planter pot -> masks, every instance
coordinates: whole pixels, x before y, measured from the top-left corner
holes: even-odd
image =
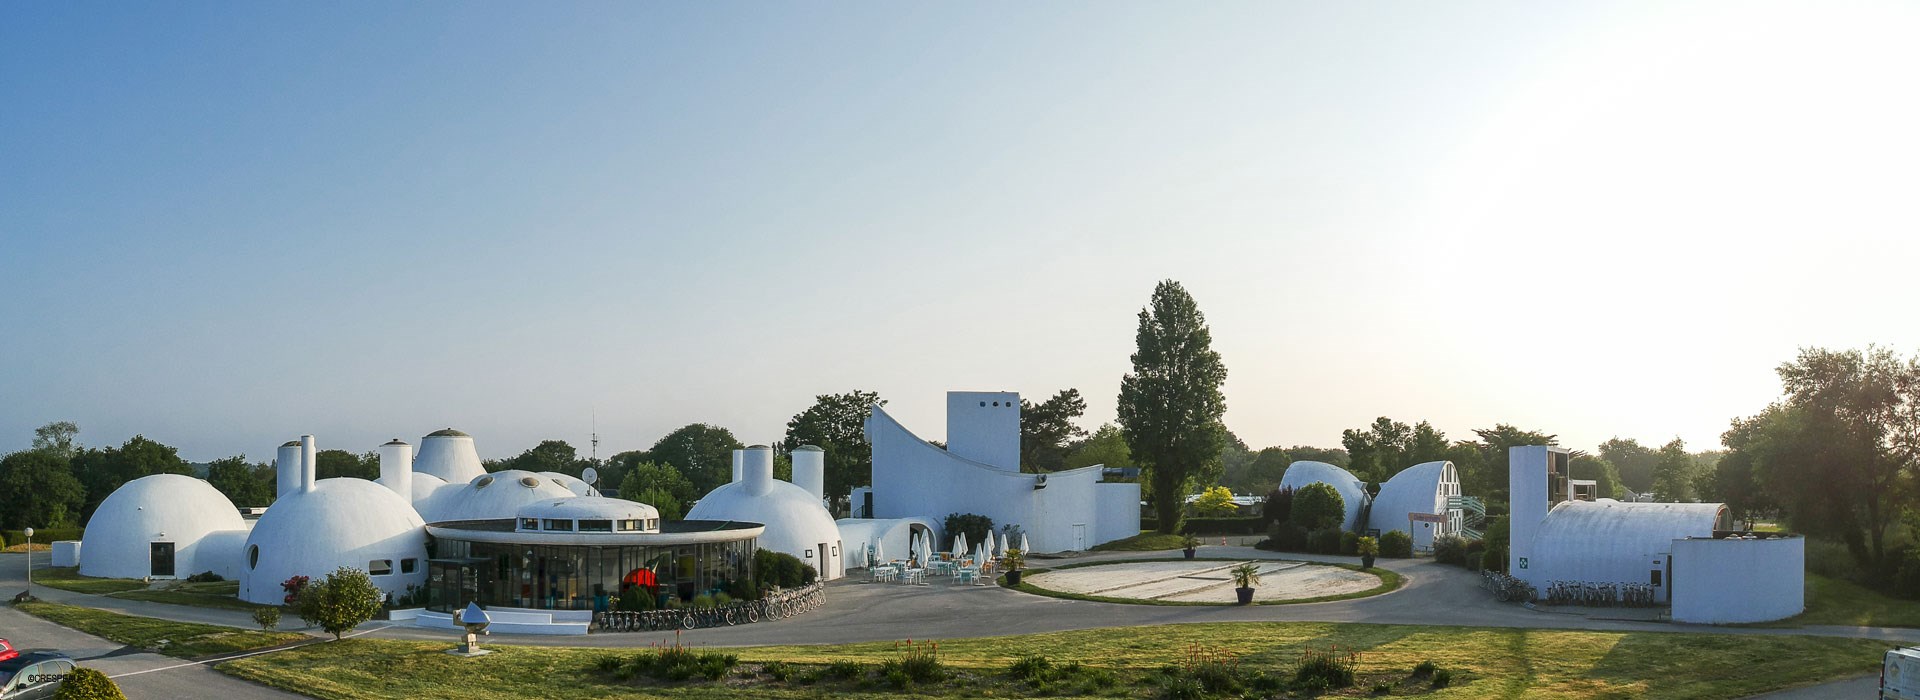
[[[1248,587],[1244,588],[1235,588],[1238,598],[1238,603],[1242,605],[1247,605],[1252,603],[1255,589]]]
[[[1363,568],[1373,568],[1375,560],[1375,555],[1364,555],[1361,557]]]
[[[1015,570],[1007,572],[1006,577],[1008,585],[1012,587],[1016,587],[1020,584],[1022,571],[1020,570]]]
[[[1191,548],[1183,549],[1186,560],[1187,559],[1195,559],[1196,550]]]

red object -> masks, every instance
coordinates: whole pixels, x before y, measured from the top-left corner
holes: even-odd
[[[651,591],[657,589],[657,581],[654,573],[651,569],[643,568],[638,568],[628,573],[623,579],[623,583],[631,585],[643,586]]]
[[[12,658],[18,656],[18,652],[6,639],[0,639],[0,661]]]

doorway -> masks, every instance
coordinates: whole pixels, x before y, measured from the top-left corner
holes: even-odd
[[[175,577],[175,543],[167,542],[152,542],[150,546],[150,577]]]
[[[1086,551],[1086,547],[1085,524],[1072,524],[1072,528],[1074,544],[1073,551]]]

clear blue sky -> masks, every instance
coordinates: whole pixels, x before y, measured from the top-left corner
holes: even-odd
[[[547,437],[584,445],[597,410],[604,453],[642,447],[688,421],[724,424],[749,443],[775,440],[815,393],[876,389],[924,437],[940,437],[946,389],[1013,389],[1035,399],[1074,386],[1089,397],[1089,427],[1110,418],[1138,312],[1157,279],[1180,279],[1202,304],[1230,370],[1228,426],[1252,444],[1327,444],[1378,415],[1433,422],[1457,439],[1499,421],[1557,433],[1581,448],[1615,435],[1712,447],[1729,418],[1759,411],[1777,392],[1771,369],[1801,346],[1920,348],[1914,308],[1920,104],[1911,86],[1920,30],[1914,4],[1616,3],[565,3],[15,3],[0,10],[0,451],[24,447],[37,424],[74,419],[91,446],[146,433],[199,461],[242,452],[259,459],[301,432],[356,452],[451,425],[475,433],[484,455],[509,456]]]

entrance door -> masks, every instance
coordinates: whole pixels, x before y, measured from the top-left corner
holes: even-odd
[[[1086,547],[1085,524],[1073,524],[1072,527],[1074,542],[1074,551],[1086,551]]]
[[[154,577],[175,577],[175,544],[170,542],[152,542],[150,546],[150,575]]]

